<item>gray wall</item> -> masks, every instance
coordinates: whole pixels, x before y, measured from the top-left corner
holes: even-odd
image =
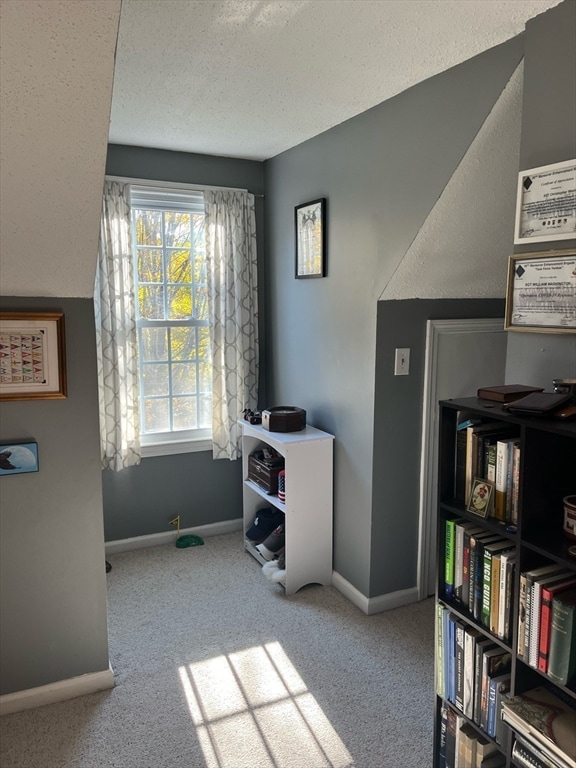
[[[241,461],[212,460],[211,451],[142,459],[141,465],[116,473],[106,470],[102,473],[103,487],[105,540],[110,541],[171,530],[169,520],[179,513],[183,529],[242,517],[242,490]],[[215,186],[246,188],[257,196],[264,193],[263,164],[259,162],[115,145],[109,145],[105,173],[127,177]],[[263,253],[263,200],[258,196],[255,200],[258,235],[258,252]],[[263,283],[264,275],[261,261],[259,280]],[[265,329],[260,321],[260,333],[263,338]],[[266,363],[261,355],[261,371]]]
[[[0,403],[0,437],[3,442],[24,438],[38,442],[40,472],[1,477],[0,596],[2,619],[0,626],[1,694],[27,689],[84,674],[108,669],[105,560],[103,530],[93,303],[86,299],[2,298],[2,311],[61,311],[65,312],[68,397],[62,400],[8,401]]]
[[[461,299],[425,300],[411,299],[402,301],[380,301],[377,308],[376,397],[374,416],[374,459],[371,593],[375,595],[414,587],[417,578],[420,487],[420,457],[426,338],[426,325],[428,320],[504,317],[504,299],[487,299],[471,300]],[[410,376],[394,377],[394,350],[398,343],[398,331],[401,327],[403,344],[411,349]]]
[[[570,0],[529,21],[526,26],[522,131],[520,149],[520,170],[576,158],[576,2]],[[544,334],[508,332],[506,378],[507,382],[528,381],[551,390],[553,378],[576,378],[576,335]],[[523,244],[514,248],[516,253],[576,248],[576,239],[547,243]]]
[[[414,585],[417,533],[417,505],[408,512],[380,504],[380,487],[373,500],[373,480],[389,457],[374,432],[375,410],[384,423],[397,410],[396,390],[387,385],[375,394],[375,378],[379,357],[397,346],[408,346],[400,308],[386,335],[387,352],[377,347],[377,308],[380,295],[494,105],[521,58],[522,44],[520,37],[425,82],[266,163],[267,282],[268,384],[272,403],[295,404],[307,408],[310,423],[335,434],[335,570],[367,597]],[[328,198],[328,276],[324,279],[299,281],[294,279],[293,206],[322,196]],[[409,466],[393,456],[386,469],[397,495],[413,480],[416,455]],[[414,414],[420,410],[422,394],[417,387],[407,395]],[[392,562],[385,561],[394,552]]]

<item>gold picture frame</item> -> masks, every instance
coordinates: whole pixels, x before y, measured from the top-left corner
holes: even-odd
[[[568,250],[514,254],[509,257],[505,319],[505,330],[546,333],[576,333],[576,250]]]
[[[0,401],[12,400],[62,399],[67,397],[64,314],[57,312],[1,312],[0,317]]]

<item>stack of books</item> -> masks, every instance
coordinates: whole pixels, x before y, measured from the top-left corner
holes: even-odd
[[[510,690],[511,653],[485,636],[478,630],[465,623],[447,608],[437,606],[437,630],[438,676],[436,682],[438,695],[452,704],[456,710],[464,715],[498,743],[503,743],[501,712],[502,700]]]
[[[562,698],[558,691],[549,690],[543,686],[539,686],[502,702],[502,718],[512,729],[516,735],[516,742],[513,749],[513,761],[520,768],[535,766],[545,768],[576,768],[576,701]]]
[[[520,573],[520,599],[518,623],[518,640],[517,655],[523,662],[545,674],[555,683],[564,686],[570,686],[576,673],[576,573],[558,564],[550,564]]]
[[[512,600],[516,553],[514,542],[492,531],[487,531],[473,522],[462,519],[446,519],[445,524],[444,599],[456,604],[459,610],[466,611],[478,622],[501,640],[509,641],[511,637]]]
[[[494,743],[480,733],[460,715],[458,715],[452,708],[444,706],[441,711],[441,728],[437,768],[503,768],[506,764],[505,756]]]
[[[520,442],[515,425],[505,424],[500,421],[488,422],[467,418],[463,412],[458,418],[456,438],[455,479],[454,496],[461,503],[468,504],[475,478],[485,480],[493,484],[494,492],[488,516],[510,524],[516,524],[518,516],[518,487],[520,460]]]

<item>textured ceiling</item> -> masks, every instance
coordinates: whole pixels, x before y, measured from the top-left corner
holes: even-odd
[[[395,95],[413,85],[523,32],[528,19],[558,4],[558,0],[165,0],[123,0],[112,103],[110,141],[115,143],[265,160]]]

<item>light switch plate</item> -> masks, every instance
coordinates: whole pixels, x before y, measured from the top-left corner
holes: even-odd
[[[410,348],[397,348],[395,351],[395,360],[394,375],[409,375]]]

